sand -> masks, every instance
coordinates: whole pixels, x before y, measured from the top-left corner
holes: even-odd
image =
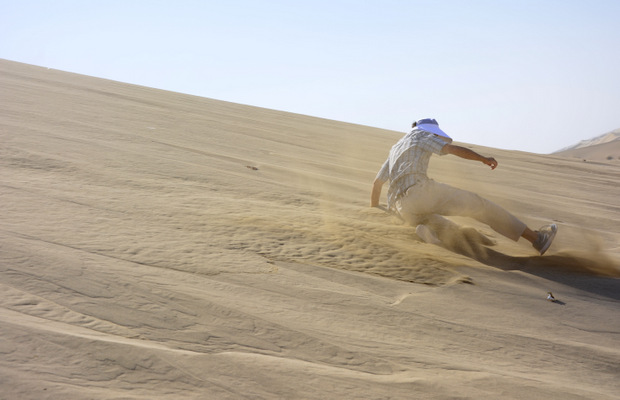
[[[474,191],[508,208],[533,228],[554,221],[561,229],[550,251],[541,258],[525,242],[511,242],[472,220],[454,219],[463,229],[442,247],[423,243],[411,228],[368,204],[372,180],[391,147],[402,133],[179,94],[0,60],[0,185],[0,399],[620,399],[620,165],[465,145],[499,160],[496,171],[452,156],[433,158],[429,171],[433,179]],[[479,234],[494,240],[495,246],[482,246]],[[546,300],[549,290],[558,302]]]
[[[595,144],[590,146],[571,149],[553,153],[557,156],[578,158],[584,162],[615,163],[620,165],[620,139],[616,139],[606,143]]]

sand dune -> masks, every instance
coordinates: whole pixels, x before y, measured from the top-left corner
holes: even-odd
[[[391,146],[401,133],[162,91],[0,60],[0,90],[3,106],[0,116],[0,274],[0,397],[8,399],[485,399],[617,399],[620,392],[620,245],[620,166],[467,145],[497,158],[500,165],[495,172],[452,156],[433,159],[429,172],[434,179],[477,192],[507,207],[533,227],[555,220],[561,231],[546,257],[538,257],[524,242],[512,243],[471,220],[454,219],[462,228],[444,247],[421,243],[412,229],[379,210],[368,208],[371,182]],[[477,237],[481,233],[498,243],[484,247]],[[545,300],[549,290],[559,299],[555,303]]]
[[[586,162],[600,162],[615,163],[620,162],[620,128],[605,134],[589,139],[581,141],[575,145],[565,148],[553,153],[558,156],[579,158]]]
[[[558,156],[578,158],[586,162],[593,162],[620,163],[620,139],[615,140],[603,143],[561,151],[553,154]]]
[[[620,139],[620,129],[614,130],[590,139],[583,140],[576,144],[562,149],[557,152],[575,149],[580,149],[608,143],[616,141]]]

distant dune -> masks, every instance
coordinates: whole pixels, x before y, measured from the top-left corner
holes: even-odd
[[[552,154],[566,157],[571,157],[583,159],[585,161],[600,161],[620,163],[620,129],[615,130],[588,140],[584,140],[573,146],[567,147]]]
[[[500,161],[496,170],[451,156],[433,158],[428,172],[434,179],[477,192],[508,208],[534,228],[553,221],[559,225],[558,237],[543,258],[525,242],[511,242],[472,220],[453,218],[460,228],[441,245],[427,245],[397,219],[369,205],[371,183],[394,142],[402,133],[180,94],[0,60],[0,399],[80,399],[479,399],[612,400],[620,394],[620,266],[620,166],[467,145]],[[496,246],[484,245],[481,235],[491,238]]]

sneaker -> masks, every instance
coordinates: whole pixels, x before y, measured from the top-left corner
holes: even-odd
[[[441,243],[441,242],[437,237],[433,231],[427,226],[422,224],[416,226],[416,233],[424,242],[437,245]]]
[[[533,243],[533,247],[540,252],[540,256],[544,254],[550,246],[557,232],[558,228],[556,224],[552,224],[550,225],[546,225],[540,228],[538,232],[538,236],[537,240]]]

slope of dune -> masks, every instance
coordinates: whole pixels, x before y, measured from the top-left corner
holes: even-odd
[[[578,149],[605,144],[616,141],[620,140],[620,129],[614,130],[590,139],[583,140],[576,144],[562,149],[557,152]]]
[[[620,140],[615,140],[601,143],[588,146],[580,147],[561,151],[553,154],[558,156],[578,158],[585,161],[605,162],[610,163],[616,163],[620,162]]]
[[[583,161],[608,162],[620,162],[620,129],[616,129],[605,134],[589,139],[581,141],[575,145],[567,147],[553,153],[555,155],[565,157],[581,158]]]
[[[3,106],[0,116],[0,390],[6,399],[235,399],[418,398],[422,399],[479,398],[614,399],[620,391],[620,323],[619,312],[620,166],[471,146],[500,160],[496,171],[453,157],[434,158],[429,169],[435,179],[478,192],[508,208],[533,227],[555,220],[561,231],[547,256],[539,258],[527,244],[510,242],[474,221],[455,219],[464,228],[442,247],[422,243],[411,228],[368,204],[371,182],[391,146],[401,133],[179,94],[0,60],[0,90]],[[498,243],[488,248],[475,239],[480,232]],[[551,290],[559,301],[545,300]]]

